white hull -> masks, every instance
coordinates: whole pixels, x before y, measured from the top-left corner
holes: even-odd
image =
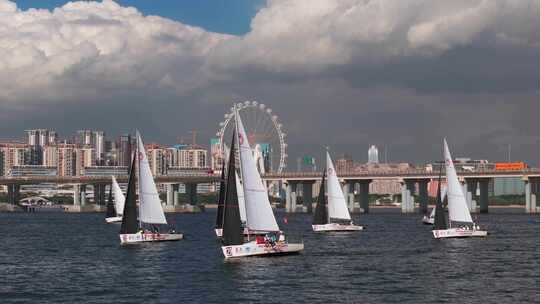
[[[114,217],[109,217],[105,219],[107,223],[111,223],[122,222],[122,218],[121,216],[118,216]]]
[[[434,225],[434,218],[426,216],[424,216],[422,220],[422,223],[428,225]]]
[[[124,234],[119,235],[121,243],[122,244],[138,243],[145,242],[151,242],[174,241],[178,241],[183,239],[183,234],[179,233],[150,233],[144,232],[146,233]]]
[[[346,225],[335,223],[328,223],[330,224],[316,225],[312,225],[313,231],[316,232],[341,232],[356,231],[360,231],[364,229],[364,227],[363,226],[353,225]]]
[[[267,243],[259,243],[259,245],[256,241],[252,241],[241,245],[226,246],[222,246],[222,251],[226,259],[233,258],[255,256],[263,256],[278,255],[293,254],[298,253],[304,249],[304,243],[289,243],[280,241],[276,242],[274,247]]]
[[[486,237],[488,233],[487,232],[487,231],[468,229],[458,228],[449,228],[451,229],[439,230],[432,230],[434,238],[438,239],[439,238],[453,238],[474,237]]]

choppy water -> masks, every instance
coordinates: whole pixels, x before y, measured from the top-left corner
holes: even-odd
[[[231,262],[224,261],[212,229],[215,213],[173,215],[178,227],[187,235],[181,242],[145,244],[120,248],[117,233],[119,225],[104,224],[102,214],[0,214],[0,303],[226,303],[249,302],[274,303],[520,303],[540,301],[540,217],[513,213],[480,215],[480,223],[492,233],[487,239],[463,239],[433,240],[429,227],[420,224],[420,215],[401,215],[395,211],[380,211],[361,217],[360,222],[369,228],[359,233],[336,235],[317,235],[310,231],[310,216],[302,214],[288,215],[289,223],[285,229],[304,233],[305,251],[303,255],[269,258],[249,258]]]

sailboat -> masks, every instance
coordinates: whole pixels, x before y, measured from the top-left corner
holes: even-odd
[[[111,187],[109,193],[109,201],[107,207],[106,222],[109,223],[122,222],[122,216],[124,208],[125,198],[114,176],[110,176],[112,177],[112,182]],[[113,205],[112,198],[114,194],[114,203]]]
[[[424,215],[422,219],[423,224],[430,225],[434,225],[435,211],[436,207],[434,207],[431,211],[429,215]],[[441,194],[441,200],[444,201],[446,194],[446,187],[442,187]]]
[[[222,251],[226,259],[239,257],[277,255],[298,253],[304,249],[304,242],[290,242],[278,226],[271,207],[266,189],[263,184],[255,163],[242,122],[235,108],[235,116],[236,128],[233,135],[228,165],[225,198],[223,212],[223,222]],[[235,140],[239,140],[240,170],[243,183],[246,212],[246,222],[245,226],[248,230],[248,236],[244,236],[240,211],[235,172],[236,173]]]
[[[167,221],[163,210],[145,151],[144,146],[139,133],[137,131],[137,148],[132,161],[130,172],[127,192],[121,227],[119,234],[121,244],[164,241],[177,241],[183,239],[183,234],[177,233],[174,229],[164,233],[160,232],[157,225],[167,225]],[[136,183],[138,180],[138,187],[139,207],[137,213],[136,196]],[[136,179],[136,167],[138,167],[138,176]]]
[[[313,231],[318,232],[358,231],[363,230],[363,227],[358,225],[354,225],[349,212],[345,198],[335,171],[334,166],[328,151],[326,151],[326,169],[323,175],[323,181],[322,181],[313,222],[312,227]],[[326,174],[328,180],[326,185],[328,194],[326,196],[324,187]]]
[[[223,166],[222,170],[220,186],[220,190],[218,198],[218,207],[216,219],[215,232],[217,237],[222,237],[223,217],[223,212],[225,196],[226,185],[225,176],[225,171]],[[237,172],[235,172],[235,180],[237,192],[239,207],[240,217],[245,236],[249,234],[248,230],[245,226],[246,222],[246,216],[244,195],[243,186],[241,182]]]
[[[447,184],[448,212],[449,215],[448,228],[445,223],[437,223],[437,217],[439,213],[443,214],[444,211],[442,207],[436,206],[435,224],[433,230],[433,234],[434,238],[474,237],[484,237],[488,235],[487,231],[481,230],[479,226],[473,221],[469,210],[467,206],[466,199],[459,181],[457,175],[447,143],[445,138],[444,143],[444,154]]]

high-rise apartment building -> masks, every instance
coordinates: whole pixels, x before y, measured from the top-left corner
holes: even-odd
[[[134,142],[129,134],[125,134],[120,136],[118,146],[118,165],[121,166],[125,166],[129,168],[131,165],[132,146]]]
[[[379,162],[378,154],[378,150],[376,146],[372,144],[368,150],[368,164],[378,164]]]
[[[156,144],[150,144],[145,146],[147,156],[152,173],[154,176],[163,175],[167,174],[167,158],[168,150]]]
[[[102,131],[82,130],[77,131],[76,142],[79,146],[89,146],[93,148],[93,153],[94,153],[93,157],[94,165],[105,165],[105,133]]]
[[[11,142],[7,143],[0,143],[0,149],[3,154],[3,174],[6,175],[10,174],[11,169],[15,166],[21,166],[27,164],[26,158],[28,157],[29,145],[22,143],[14,143]]]
[[[56,144],[57,138],[57,134],[55,131],[47,129],[33,129],[31,130],[25,130],[26,142],[29,146],[27,153],[26,161],[25,165],[43,165],[43,151],[44,147],[48,145],[52,145]]]
[[[90,147],[85,147],[81,148],[76,148],[75,151],[75,171],[76,175],[83,175],[84,173],[84,168],[93,166],[94,162],[93,158],[94,152],[92,148]]]

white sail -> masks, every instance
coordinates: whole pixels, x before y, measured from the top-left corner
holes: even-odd
[[[236,179],[236,183],[237,193],[239,208],[240,218],[243,223],[247,222],[246,221],[246,208],[244,196],[244,191],[243,186],[237,173],[235,175]]]
[[[125,197],[120,188],[114,176],[112,176],[112,187],[114,199],[115,209],[118,216],[122,216],[123,214],[124,207],[125,201]]]
[[[327,151],[326,155],[327,175],[327,182],[328,204],[328,215],[330,219],[344,219],[349,220],[351,219],[349,211],[344,196],[342,189],[338,180],[336,172],[328,151]]]
[[[162,207],[157,189],[153,178],[144,146],[139,133],[137,132],[138,153],[139,161],[139,220],[144,223],[153,224],[167,224],[167,222]]]
[[[458,179],[457,175],[447,143],[445,138],[444,143],[444,154],[447,182],[448,209],[450,221],[457,222],[473,222],[471,217],[470,212],[467,206],[466,199],[461,185]]]
[[[262,180],[259,174],[248,140],[242,121],[236,110],[235,113],[240,159],[244,196],[246,212],[247,227],[251,230],[258,231],[279,231],[279,227],[274,216],[269,200],[267,191],[263,184]]]

